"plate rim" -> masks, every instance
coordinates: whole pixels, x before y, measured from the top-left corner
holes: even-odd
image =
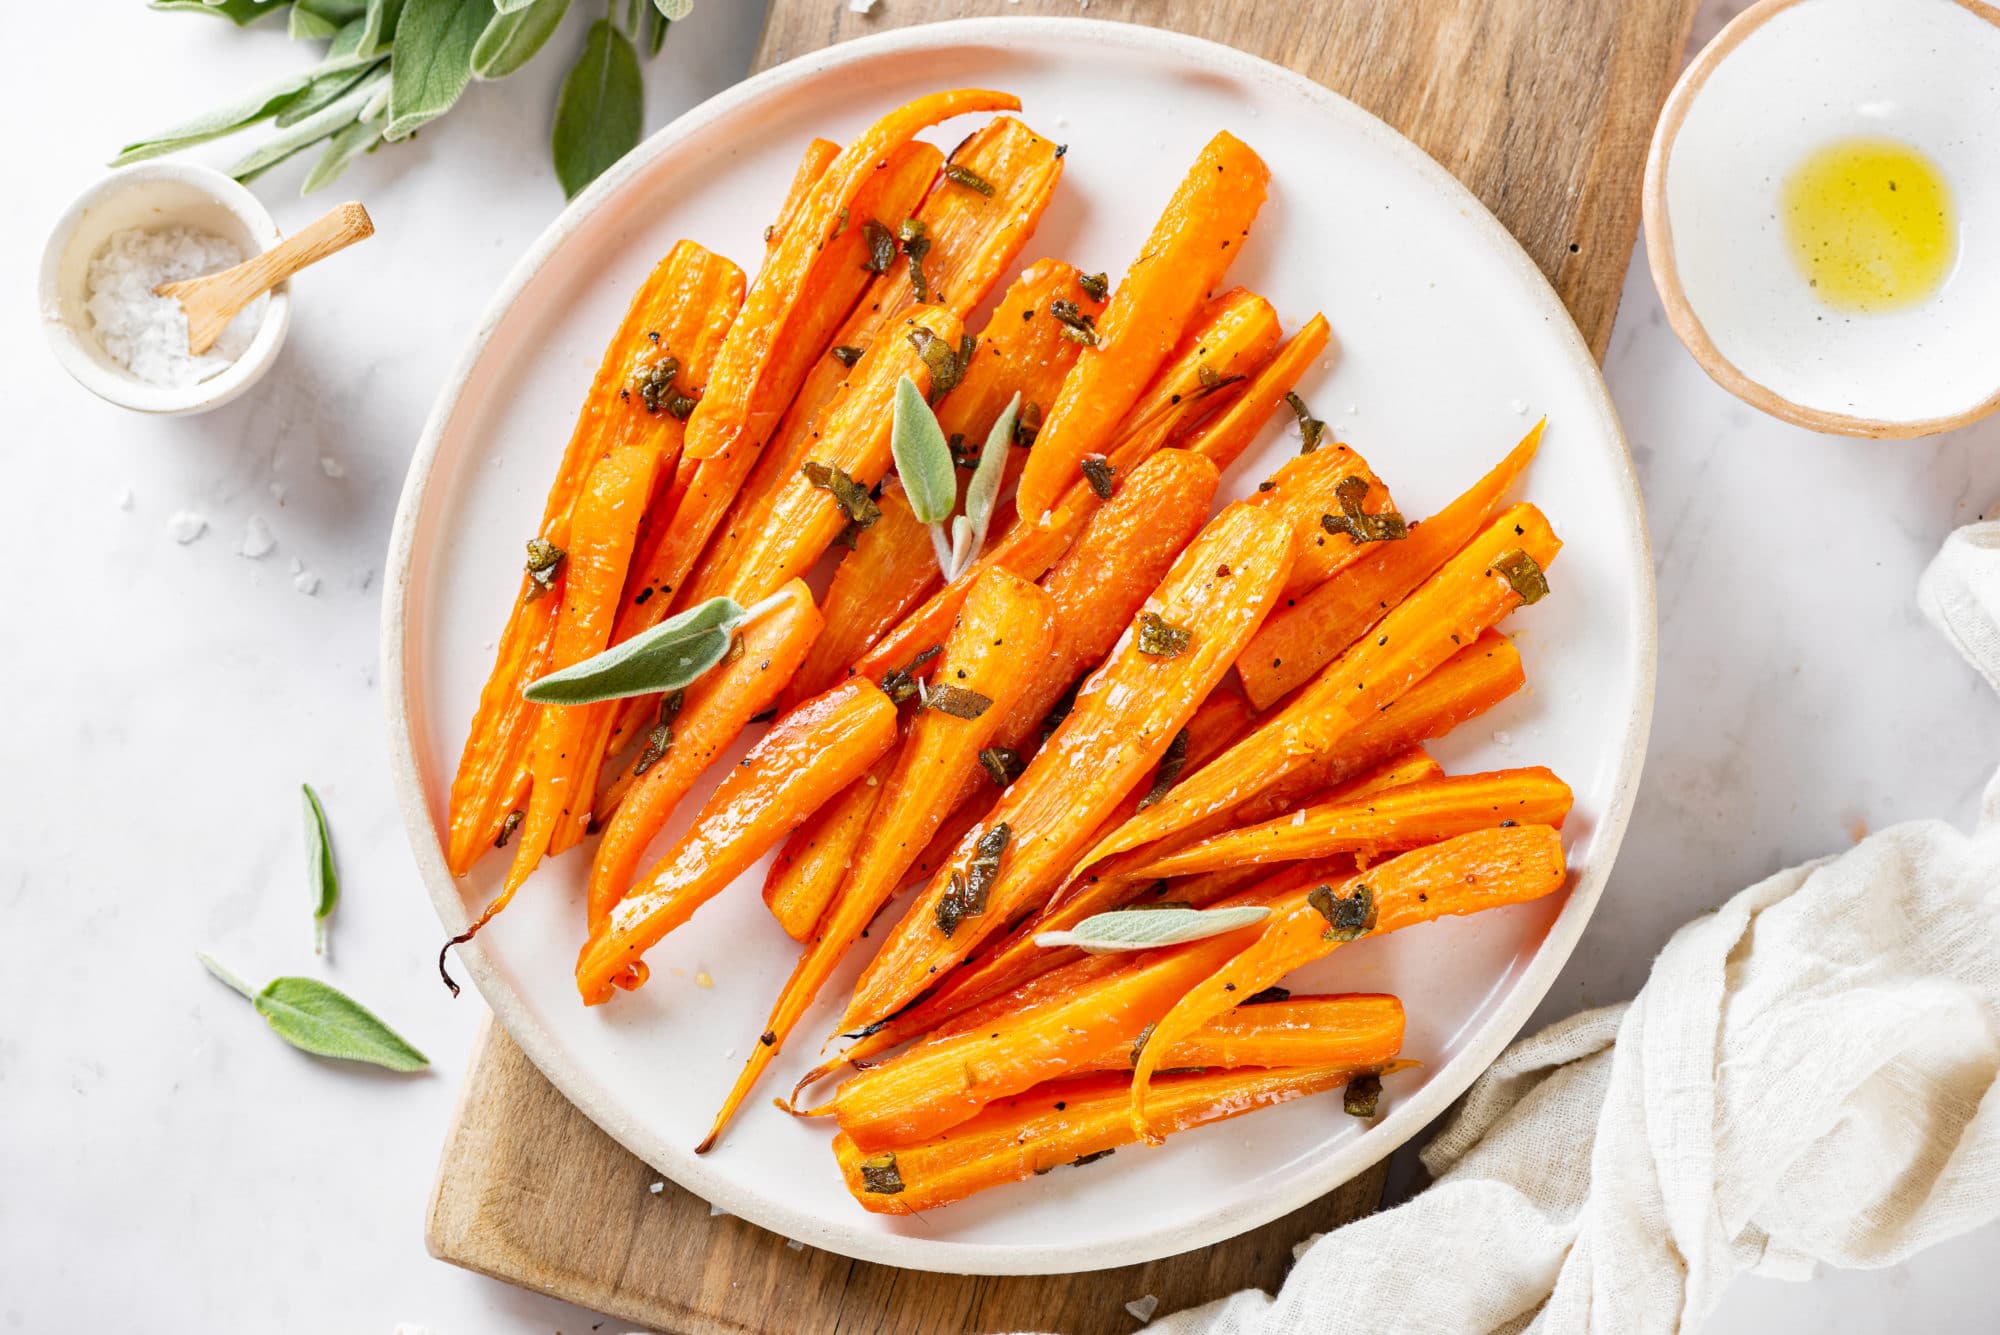
[[[1192,1230],[1147,1230],[1112,1241],[1053,1245],[991,1244],[914,1237],[870,1228],[871,1216],[840,1224],[742,1190],[693,1154],[623,1114],[597,1081],[519,1001],[477,944],[459,948],[460,962],[503,1029],[563,1096],[619,1144],[685,1189],[769,1231],[861,1261],[929,1272],[1006,1275],[1074,1273],[1147,1262],[1224,1242],[1305,1206],[1375,1165],[1446,1110],[1513,1040],[1548,993],[1597,907],[1630,820],[1646,752],[1656,695],[1657,609],[1648,527],[1632,456],[1598,363],[1545,275],[1483,202],[1413,141],[1339,93],[1264,58],[1203,38],[1133,23],[1059,16],[1004,16],[941,21],[857,38],[785,61],[710,98],[647,137],[554,218],[500,282],[433,403],[401,489],[386,556],[381,628],[381,664],[393,791],[424,887],[447,932],[458,933],[471,921],[445,860],[419,774],[411,709],[412,633],[407,623],[418,520],[434,482],[438,450],[472,369],[522,292],[576,230],[665,154],[712,123],[813,74],[935,48],[982,43],[1004,48],[1055,40],[1105,42],[1180,65],[1270,84],[1351,125],[1467,218],[1494,261],[1513,273],[1566,350],[1568,367],[1595,387],[1598,431],[1611,442],[1628,521],[1639,539],[1627,557],[1638,625],[1633,655],[1636,678],[1615,779],[1593,839],[1605,850],[1571,880],[1566,900],[1505,1001],[1418,1092],[1400,1100],[1388,1116],[1275,1195],[1232,1203]]]

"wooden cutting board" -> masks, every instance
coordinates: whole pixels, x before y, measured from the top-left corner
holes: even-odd
[[[668,1183],[657,1197],[646,1190],[660,1175],[616,1144],[565,1101],[495,1024],[482,1030],[441,1160],[425,1236],[437,1258],[676,1335],[936,1335],[1023,1330],[1122,1335],[1138,1326],[1123,1304],[1152,1293],[1165,1313],[1248,1286],[1276,1287],[1298,1241],[1376,1208],[1384,1175],[1380,1166],[1318,1202],[1227,1244],[1141,1266],[1074,1276],[1008,1278],[941,1276],[898,1270],[802,1248],[732,1217],[711,1218],[707,1204]],[[770,0],[757,70],[867,32],[940,19],[985,15],[1079,14],[1177,29],[1263,55],[1341,92],[1410,137],[1476,192],[1544,269],[1600,359],[1609,337],[1638,222],[1640,173],[1653,121],[1681,61],[1697,0],[1130,0],[973,0],[879,0],[872,15],[855,14],[843,0]]]

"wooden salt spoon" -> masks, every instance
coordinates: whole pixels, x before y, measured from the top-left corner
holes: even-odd
[[[160,284],[154,293],[178,299],[188,320],[188,352],[197,356],[208,350],[231,320],[245,305],[298,271],[375,233],[372,221],[361,203],[351,202],[339,206],[274,247],[228,269],[200,277]]]

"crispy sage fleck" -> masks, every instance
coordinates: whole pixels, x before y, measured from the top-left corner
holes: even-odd
[[[931,242],[926,225],[917,218],[906,218],[897,231],[897,239],[901,244],[906,258],[913,295],[920,303],[932,300],[930,286],[921,263],[930,251]]]
[[[877,275],[886,273],[894,260],[896,252],[896,240],[894,234],[880,222],[871,218],[864,222],[862,229],[864,241],[867,247],[867,256],[863,266]]]
[[[504,819],[500,830],[494,839],[493,846],[497,849],[504,849],[510,839],[524,820],[524,812],[518,808],[509,812]]]
[[[1003,854],[1011,837],[1011,828],[1002,822],[981,835],[974,845],[974,854],[963,874],[955,868],[950,875],[947,892],[940,898],[935,911],[936,922],[944,936],[950,937],[962,919],[985,913],[990,886],[997,876]]]
[[[1042,425],[1043,419],[1043,410],[1038,403],[1030,401],[1022,405],[1019,412],[1015,430],[1014,443],[1023,448],[1032,447]]]
[[[549,590],[567,553],[539,535],[526,543],[527,559],[524,571],[534,583],[528,594],[528,601],[535,601]]]
[[[1097,1152],[1081,1155],[1071,1161],[1069,1166],[1082,1167],[1109,1157],[1116,1153],[1115,1148],[1107,1148]]]
[[[1135,1068],[1140,1064],[1144,1048],[1154,1032],[1158,1021],[1156,1021],[1146,1025],[1136,1037],[1129,1051],[1129,1064]]]
[[[1095,301],[1102,302],[1106,300],[1109,292],[1108,275],[1103,273],[1081,275],[1078,279],[1078,286]]]
[[[1308,893],[1307,902],[1329,923],[1321,939],[1329,941],[1350,942],[1373,930],[1377,916],[1373,891],[1366,884],[1357,884],[1349,895],[1336,897],[1329,885],[1323,884]]]
[[[1358,543],[1401,540],[1407,537],[1407,526],[1403,517],[1393,510],[1372,514],[1362,510],[1362,504],[1370,488],[1366,480],[1358,476],[1349,476],[1341,481],[1335,489],[1342,508],[1342,515],[1323,514],[1320,523],[1331,534],[1345,533]]]
[[[990,197],[994,195],[995,189],[991,183],[970,169],[956,163],[947,163],[943,170],[943,177],[954,184],[971,189],[984,196]]]
[[[831,355],[844,367],[852,368],[858,361],[862,355],[862,349],[852,346],[841,345],[831,348]]]
[[[958,349],[923,326],[919,325],[910,329],[908,339],[926,366],[930,381],[930,401],[934,403],[941,399],[962,381],[965,368],[965,360]]]
[[[1343,1097],[1343,1108],[1346,1114],[1359,1118],[1372,1118],[1377,1115],[1382,1089],[1380,1076],[1372,1073],[1356,1076],[1345,1086]]]
[[[800,469],[811,485],[830,494],[850,521],[865,529],[881,518],[881,511],[866,489],[837,465],[809,459]]]
[[[1288,1001],[1292,995],[1290,989],[1280,985],[1272,985],[1244,999],[1239,1005],[1244,1006],[1268,1004]]]
[[[1077,304],[1066,299],[1056,298],[1049,305],[1050,314],[1063,325],[1065,336],[1076,342],[1092,347],[1099,345],[1100,337],[1092,316],[1082,311]]]
[[[1191,643],[1192,633],[1190,628],[1169,623],[1157,613],[1149,610],[1141,613],[1139,620],[1136,646],[1140,652],[1155,657],[1174,658],[1185,652]]]
[[[893,703],[900,704],[918,695],[919,684],[916,673],[941,653],[941,645],[932,645],[919,653],[908,663],[885,674],[879,683],[880,687]]]
[[[1549,588],[1544,571],[1534,559],[1523,550],[1516,548],[1503,553],[1492,562],[1492,569],[1501,574],[1520,597],[1523,605],[1533,605],[1548,594]]]
[[[872,1194],[899,1194],[906,1188],[898,1171],[896,1154],[892,1151],[885,1151],[861,1162],[860,1169],[865,1192]]]
[[[938,711],[963,720],[973,720],[984,714],[994,703],[991,698],[979,692],[948,684],[928,685],[919,683],[919,697],[923,708]]]
[[[680,370],[680,363],[670,355],[636,368],[631,378],[630,389],[638,393],[646,410],[656,414],[664,410],[669,392]]]
[[[1098,454],[1085,455],[1080,464],[1080,470],[1092,490],[1100,499],[1109,500],[1114,495],[1115,467],[1105,456]]]
[[[978,753],[979,763],[996,785],[1004,789],[1022,772],[1022,763],[1018,751],[1005,747],[987,747]]]
[[[1304,400],[1295,391],[1286,393],[1285,400],[1295,414],[1301,431],[1302,441],[1301,454],[1310,454],[1318,448],[1322,441],[1326,424],[1321,420],[1314,417]]]
[[[673,739],[672,721],[677,717],[684,698],[684,691],[677,690],[662,696],[657,723],[648,733],[647,742],[632,771],[634,777],[642,776],[664,756]]]
[[[1162,800],[1178,779],[1186,763],[1188,744],[1188,731],[1183,727],[1175,736],[1159,763],[1152,786],[1138,804],[1138,809],[1142,810]]]

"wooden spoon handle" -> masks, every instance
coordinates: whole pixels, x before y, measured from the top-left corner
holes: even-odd
[[[244,306],[293,274],[373,234],[375,226],[361,203],[352,202],[340,205],[274,247],[228,269],[202,277],[163,284],[155,292],[179,299],[188,319],[190,353],[197,355],[207,351],[230,321]]]

